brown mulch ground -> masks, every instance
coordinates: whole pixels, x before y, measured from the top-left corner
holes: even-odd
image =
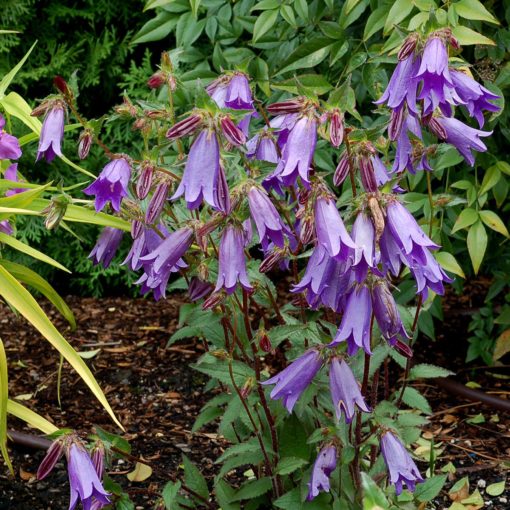
[[[68,302],[76,315],[78,326],[75,332],[65,331],[65,324],[57,312],[45,305],[53,320],[78,351],[86,351],[101,348],[101,352],[88,362],[117,415],[125,426],[135,456],[142,456],[150,464],[158,468],[146,482],[130,483],[125,476],[134,465],[126,461],[116,462],[111,471],[112,478],[124,486],[139,509],[150,509],[167,478],[160,471],[179,475],[182,452],[189,456],[209,479],[217,470],[213,463],[226,445],[211,429],[194,434],[190,432],[194,419],[207,399],[203,390],[206,380],[188,366],[203,352],[202,347],[191,342],[177,344],[165,349],[169,337],[176,329],[180,301],[178,296],[158,303],[144,299],[109,298],[103,299],[69,298]],[[472,491],[478,487],[488,508],[501,510],[510,508],[508,491],[497,498],[484,494],[484,486],[505,478],[504,460],[510,459],[510,417],[501,412],[446,394],[429,381],[417,383],[430,400],[434,412],[423,436],[443,448],[439,466],[451,461],[458,469],[452,480],[469,475]],[[10,397],[22,396],[20,402],[38,411],[59,426],[73,427],[86,435],[95,424],[114,432],[111,421],[73,371],[65,367],[62,384],[62,410],[58,409],[56,385],[58,357],[45,341],[20,318],[16,318],[6,306],[0,304],[0,331],[10,363]],[[466,325],[469,321],[465,311],[479,304],[455,297],[448,300],[447,314],[449,321],[440,327],[437,342],[420,339],[416,354],[418,360],[427,360],[459,372],[458,381],[476,380],[484,390],[496,393],[502,398],[508,398],[508,372],[494,372],[486,370],[467,370],[464,362]],[[42,482],[36,482],[33,476],[43,455],[41,451],[25,450],[16,446],[11,451],[17,477],[12,481],[2,468],[0,476],[0,510],[54,510],[68,508],[67,476],[63,465]],[[447,508],[451,503],[446,493],[436,501],[436,508]],[[21,422],[10,420],[12,429],[26,430]],[[483,415],[484,422],[472,423],[472,417]]]

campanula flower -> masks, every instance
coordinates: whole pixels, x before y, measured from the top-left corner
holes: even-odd
[[[17,171],[18,163],[13,163],[5,170],[4,174],[4,178],[11,181],[15,182],[19,182]],[[27,191],[27,188],[14,188],[6,191],[4,196],[10,196]]]
[[[310,384],[321,367],[323,363],[318,351],[313,348],[305,353],[277,375],[261,383],[264,385],[275,385],[270,395],[271,399],[276,400],[282,399],[282,402],[290,414],[294,406],[304,391]]]
[[[439,264],[428,250],[424,251],[426,261],[424,264],[416,260],[412,260],[409,265],[410,270],[416,282],[417,289],[417,293],[421,294],[423,302],[427,300],[428,294],[428,289],[439,295],[444,295],[444,287],[443,282],[450,283],[454,280],[447,275]]]
[[[9,220],[5,219],[6,220],[0,220],[0,232],[4,233],[8,235],[12,235],[14,232],[14,231],[10,223],[9,224]]]
[[[311,501],[322,491],[329,492],[330,488],[330,484],[329,477],[336,467],[337,459],[337,452],[335,446],[330,445],[323,448],[319,453],[314,464],[310,480],[307,485],[308,485],[309,489],[307,497],[307,501]]]
[[[43,156],[49,163],[54,159],[55,155],[62,156],[61,145],[64,133],[64,119],[65,113],[63,105],[60,103],[56,103],[53,107],[47,111],[41,130],[37,156],[36,161],[39,161]]]
[[[98,177],[93,183],[83,190],[83,193],[90,195],[95,195],[95,208],[97,212],[101,211],[110,200],[113,209],[119,212],[122,199],[128,195],[128,186],[131,173],[131,167],[128,161],[125,157],[114,157],[104,168]]]
[[[213,285],[210,283],[202,280],[197,277],[192,277],[189,284],[188,289],[188,294],[191,301],[196,301],[209,295],[213,289]]]
[[[5,121],[4,117],[0,114],[0,160],[7,159],[13,160],[20,158],[22,153],[18,139],[4,130],[5,125]]]
[[[265,250],[268,246],[271,241],[278,247],[283,248],[284,244],[284,239],[283,230],[284,226],[278,212],[265,191],[253,185],[248,193],[248,202],[252,218],[256,225],[260,241]]]
[[[369,268],[373,270],[376,266],[375,235],[375,229],[372,220],[364,212],[360,212],[356,218],[351,233],[353,241],[358,247],[359,256],[357,262],[352,266],[356,276],[356,280],[360,283],[365,279]]]
[[[266,161],[272,163],[277,163],[279,159],[274,140],[272,136],[265,131],[260,134],[257,134],[248,141],[246,145],[247,149],[247,157],[256,159],[262,161]]]
[[[389,473],[389,482],[395,486],[397,495],[401,494],[403,488],[402,486],[404,482],[410,491],[414,491],[416,482],[422,482],[423,479],[416,465],[403,445],[391,432],[387,431],[382,434],[381,439],[381,452]]]
[[[247,76],[243,73],[236,71],[231,77],[227,87],[225,99],[225,105],[229,108],[240,110],[249,110],[253,109],[253,99]]]
[[[115,255],[123,237],[123,231],[112,227],[105,227],[99,237],[96,244],[88,257],[96,265],[101,263],[105,269],[107,268]]]
[[[347,363],[342,359],[334,357],[331,361],[329,371],[330,390],[336,417],[339,421],[343,415],[346,423],[351,423],[356,411],[356,405],[362,412],[371,412],[361,393],[360,387],[351,370]]]

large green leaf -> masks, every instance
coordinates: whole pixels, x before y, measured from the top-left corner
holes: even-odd
[[[478,272],[486,250],[488,241],[487,234],[485,228],[480,220],[479,220],[471,226],[468,232],[467,243],[468,250],[472,263],[475,274],[479,273]]]
[[[46,255],[38,250],[31,247],[25,244],[11,236],[4,233],[0,232],[0,242],[9,246],[28,255],[41,261],[49,264],[57,268],[70,273],[70,271],[64,266],[50,257]]]
[[[31,426],[40,430],[46,434],[51,434],[60,430],[54,425],[43,417],[19,403],[9,399],[7,403],[7,413],[12,415],[30,425]]]
[[[0,101],[6,112],[20,120],[35,133],[39,136],[42,125],[39,119],[30,115],[32,110],[28,104],[20,95],[15,92],[10,92],[7,96],[3,97]]]
[[[73,313],[66,303],[51,285],[43,278],[38,274],[30,269],[20,264],[10,261],[4,259],[0,259],[0,264],[4,267],[17,279],[33,288],[42,294],[55,306],[71,325],[72,329],[76,329],[76,321]]]
[[[461,0],[458,2],[453,4],[456,13],[460,16],[466,19],[472,20],[476,20],[485,21],[496,24],[499,24],[499,22],[484,6],[479,0]]]
[[[58,331],[32,296],[4,267],[0,265],[0,295],[15,309],[22,315],[56,348],[72,366],[112,418],[115,423],[121,428],[123,428],[110,406],[105,396],[87,365],[72,347]]]
[[[3,457],[12,474],[14,474],[13,468],[8,454],[7,445],[7,413],[8,391],[8,373],[7,360],[3,343],[0,338],[0,450]]]

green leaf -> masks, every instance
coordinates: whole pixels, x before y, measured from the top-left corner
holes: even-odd
[[[465,278],[465,274],[461,267],[453,255],[450,253],[442,251],[443,252],[438,252],[434,253],[434,255],[439,264],[446,270],[463,278]]]
[[[136,33],[131,42],[132,45],[156,41],[163,39],[175,28],[179,20],[180,16],[166,11],[160,11],[156,17],[150,20]]]
[[[363,495],[363,510],[380,510],[389,508],[389,504],[382,490],[367,473],[363,472],[361,474],[362,479]]]
[[[496,24],[499,24],[499,22],[484,6],[480,1],[476,0],[461,0],[453,5],[457,14],[465,19],[485,21]]]
[[[47,281],[34,271],[20,264],[10,261],[4,259],[0,259],[0,264],[4,267],[17,279],[30,286],[42,294],[54,305],[70,324],[72,329],[76,329],[76,323],[74,315],[72,311],[61,297]]]
[[[297,69],[314,67],[322,62],[327,57],[332,46],[332,42],[330,38],[321,36],[307,41],[294,50],[282,64],[282,68],[278,71],[276,75]]]
[[[258,17],[256,21],[254,26],[253,37],[253,42],[255,43],[269,31],[274,25],[278,17],[279,12],[278,8],[273,10],[267,10],[261,13]]]
[[[2,340],[0,338],[0,450],[5,462],[7,465],[12,475],[14,475],[14,471],[9,456],[7,448],[7,418],[8,410],[7,412],[8,398],[8,368],[6,354]]]
[[[484,210],[478,212],[482,221],[486,226],[499,233],[506,237],[509,237],[509,233],[506,226],[498,215],[494,212],[490,210]]]
[[[409,379],[412,380],[423,378],[441,378],[450,376],[455,374],[451,371],[442,367],[437,366],[430,364],[422,363],[416,365],[410,370]]]
[[[64,271],[71,274],[71,271],[66,268],[61,264],[50,257],[39,251],[25,244],[11,236],[7,234],[0,232],[0,242],[9,246],[36,259],[46,263]]]
[[[282,475],[287,475],[301,468],[309,462],[304,459],[297,457],[287,457],[280,459],[276,468],[276,473]]]
[[[296,12],[302,19],[306,21],[308,18],[308,5],[307,0],[294,0],[294,8]]]
[[[175,507],[176,509],[175,502],[181,486],[181,481],[175,482],[168,482],[165,486],[162,492],[162,496],[165,506],[166,510],[173,510]]]
[[[475,224],[470,227],[467,237],[467,244],[468,250],[472,263],[475,274],[478,274],[479,269],[484,257],[487,246],[488,240],[486,231],[481,221],[479,219]]]
[[[215,464],[219,464],[224,462],[227,459],[233,456],[240,455],[250,452],[258,451],[260,448],[260,444],[256,438],[252,438],[249,442],[235,444],[231,446],[224,451],[222,455],[215,460]]]
[[[384,27],[386,16],[389,9],[389,5],[386,5],[379,7],[372,12],[368,18],[364,29],[363,40],[366,41],[373,35]]]
[[[432,500],[439,494],[445,483],[448,475],[436,475],[429,478],[422,483],[416,485],[414,495],[416,499],[421,502],[428,502]]]
[[[232,501],[238,501],[248,499],[252,499],[256,497],[260,496],[270,491],[272,487],[272,483],[270,477],[264,477],[257,480],[251,481],[243,485],[236,493],[232,499]]]
[[[452,229],[451,233],[453,234],[458,231],[462,229],[466,228],[474,224],[479,219],[478,212],[471,208],[467,208],[462,210],[457,219]]]
[[[180,16],[176,28],[175,34],[177,46],[187,48],[191,46],[201,34],[206,25],[206,19],[199,20],[197,21],[192,13],[188,12]]]
[[[0,265],[0,294],[7,302],[30,322],[63,356],[75,370],[109,414],[115,423],[122,429],[124,429],[117,419],[107,400],[89,368],[72,347],[58,331],[32,296],[4,267]]]
[[[193,490],[198,494],[207,500],[209,497],[209,492],[207,484],[203,476],[198,469],[190,460],[186,455],[183,455],[184,475],[186,485]]]
[[[3,97],[0,101],[6,112],[20,120],[35,133],[39,136],[42,126],[42,124],[39,119],[30,115],[32,110],[32,109],[24,99],[17,92],[10,92],[7,96]]]
[[[219,480],[215,486],[215,493],[217,502],[220,506],[222,510],[240,510],[240,504],[232,502],[236,490],[232,488],[228,483],[223,480]]]
[[[332,89],[332,85],[328,82],[324,76],[316,74],[305,74],[280,82],[271,84],[271,88],[279,90],[284,90],[296,95],[303,89],[309,89],[310,93],[317,95],[323,95]]]
[[[479,196],[487,192],[498,183],[501,178],[501,172],[497,164],[490,167],[486,172],[483,178],[482,183],[478,192]]]
[[[385,22],[383,34],[388,36],[388,33],[394,29],[395,25],[397,25],[401,22],[410,14],[414,7],[413,0],[395,0],[389,12]]]
[[[48,435],[57,432],[59,429],[43,417],[19,403],[8,399],[7,406],[7,412],[10,414],[23,421],[32,427],[37,429]]]
[[[501,495],[505,490],[505,480],[501,480],[500,482],[498,482],[488,485],[485,492],[491,496],[496,497]]]
[[[4,76],[0,82],[0,99],[3,99],[5,92],[14,78],[25,62],[34,48],[37,43],[37,40],[27,52],[17,65],[8,73]]]
[[[404,392],[402,400],[407,405],[412,408],[417,409],[421,411],[425,414],[431,414],[432,412],[429,404],[426,398],[413,387],[407,386]]]
[[[289,5],[285,5],[285,4],[280,7],[280,13],[282,16],[289,24],[290,25],[295,28],[297,27],[294,12],[291,6]]]
[[[452,29],[452,33],[461,45],[490,45],[495,46],[495,42],[479,33],[469,28],[464,26],[458,25]]]
[[[201,4],[201,0],[190,0],[190,4],[192,12],[196,19],[198,11],[198,10]]]

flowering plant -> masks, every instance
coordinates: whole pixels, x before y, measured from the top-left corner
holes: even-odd
[[[500,95],[475,80],[461,60],[461,44],[471,44],[462,27],[425,2],[407,31],[395,30],[383,50],[394,55],[391,78],[374,83],[372,111],[359,113],[355,99],[364,92],[354,82],[355,70],[366,61],[350,62],[335,78],[337,86],[324,85],[321,75],[302,75],[274,85],[275,95],[260,74],[264,66],[253,57],[219,74],[209,83],[186,81],[181,50],[163,53],[160,67],[147,81],[154,93],[150,101],[132,101],[127,95],[116,111],[116,119],[130,122],[143,141],[143,149],[125,148],[126,153],[114,154],[100,137],[99,124],[87,121],[78,111],[76,90],[59,77],[56,82],[59,93],[34,111],[45,116],[38,154],[49,159],[59,154],[65,107],[83,128],[78,147],[79,157],[85,159],[92,144],[100,145],[108,160],[98,177],[83,190],[95,212],[109,210],[131,224],[131,249],[123,264],[140,273],[140,291],[161,300],[169,289],[186,290],[192,303],[181,308],[180,327],[169,342],[192,336],[203,340],[205,353],[193,368],[211,377],[208,387],[213,396],[197,418],[195,431],[219,417],[218,430],[232,444],[217,461],[223,464],[210,492],[198,471],[188,468],[186,476],[193,484],[170,483],[162,498],[167,509],[177,505],[237,508],[244,501],[248,508],[413,508],[437,496],[445,477],[423,467],[406,447],[416,440],[430,410],[427,400],[409,382],[422,377],[445,377],[450,372],[428,364],[411,365],[421,312],[430,310],[436,296],[463,271],[452,254],[440,247],[446,238],[438,227],[431,180],[443,157],[474,166],[476,153],[487,151],[485,123],[500,112]],[[79,496],[85,505],[105,506],[109,498],[95,480],[103,471],[93,471],[83,445],[64,435],[74,501]],[[264,11],[251,28],[254,42],[262,41],[279,16],[296,21],[280,3],[262,2],[251,8]],[[90,255],[96,264],[111,264],[123,232],[108,224]],[[303,46],[287,60],[281,72],[297,70],[296,64],[327,47],[326,55],[341,52],[336,40],[320,47],[315,40],[314,52]],[[418,223],[411,191],[421,180],[426,181],[428,214]],[[360,16],[368,2],[346,2],[342,9],[344,30]],[[404,17],[394,7],[375,12],[390,28],[404,20],[414,8],[412,4]],[[246,481],[235,488],[229,481],[229,472],[241,466],[250,466]],[[393,362],[405,372],[401,386],[392,392],[389,373]],[[370,17],[365,42],[384,26]],[[186,21],[200,33],[194,19],[201,4],[194,1]],[[306,1],[294,5],[297,14],[306,21],[309,12]],[[84,480],[75,480],[76,466],[86,464]],[[474,31],[476,42],[487,42]]]

